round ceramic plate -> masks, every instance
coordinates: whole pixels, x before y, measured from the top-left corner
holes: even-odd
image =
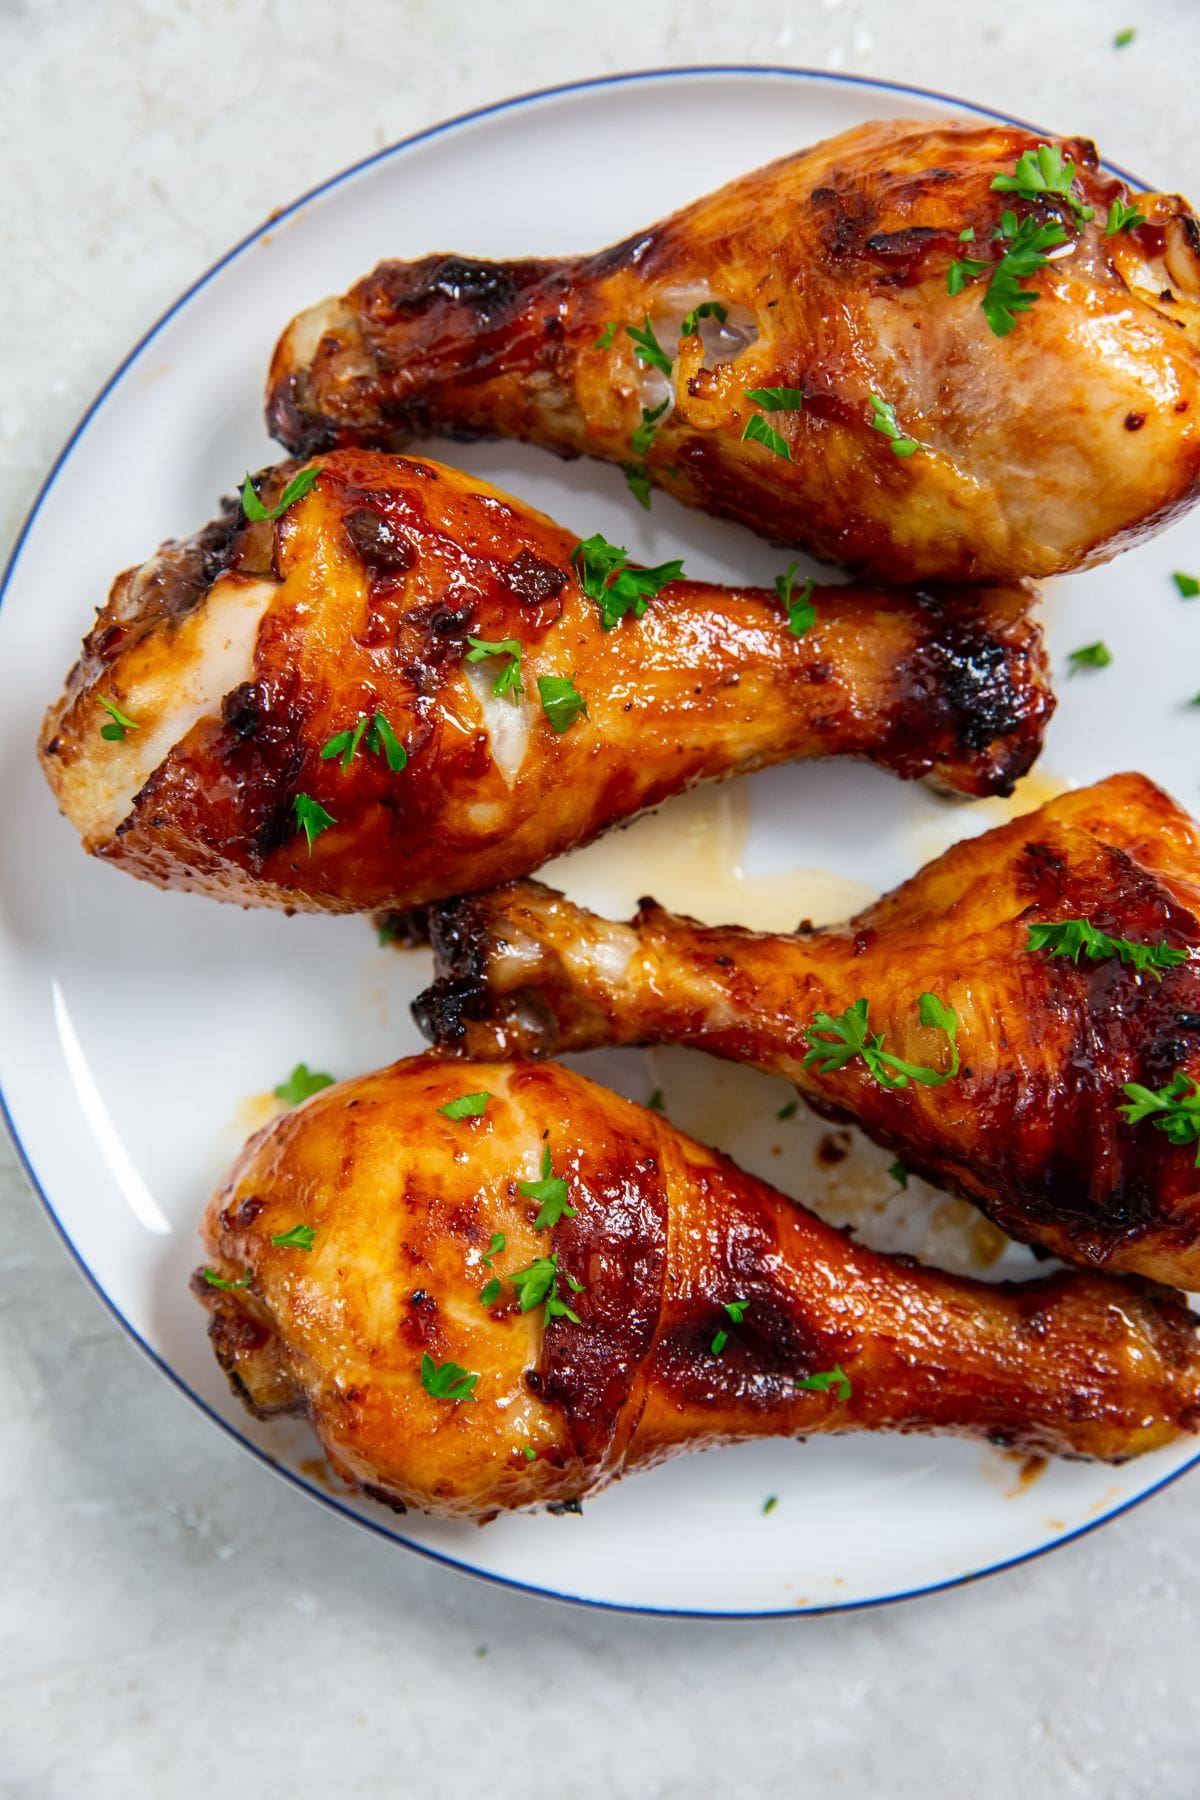
[[[404,142],[317,189],[234,250],[163,318],[108,384],[55,467],[14,555],[0,612],[0,794],[7,841],[0,873],[0,1080],[10,1123],[31,1177],[80,1265],[122,1323],[185,1394],[258,1456],[327,1505],[410,1548],[495,1579],[585,1603],[712,1615],[771,1614],[863,1605],[935,1588],[1023,1559],[1084,1531],[1170,1480],[1196,1457],[1190,1443],[1122,1468],[1023,1465],[977,1444],[868,1437],[762,1444],[679,1460],[588,1502],[581,1516],[518,1515],[480,1529],[394,1515],[341,1489],[300,1424],[255,1424],[230,1393],[206,1344],[203,1315],[186,1290],[204,1201],[246,1134],[268,1114],[270,1089],[298,1060],[346,1076],[419,1048],[407,1005],[428,977],[428,955],[380,948],[366,921],[283,917],[155,891],[84,857],[43,784],[32,753],[36,730],[114,573],[212,517],[218,498],[273,455],[260,420],[262,377],[278,330],[297,309],[344,287],[381,258],[449,249],[499,258],[600,248],[751,167],[873,117],[968,115],[967,104],[882,83],[784,70],[658,71],[513,100]],[[578,898],[615,912],[647,888],[701,916],[789,926],[802,916],[834,917],[907,875],[953,839],[1005,817],[1001,804],[953,805],[865,768],[784,768],[679,803],[552,872]],[[1125,767],[1140,767],[1192,802],[1200,717],[1187,705],[1200,680],[1200,608],[1183,605],[1168,578],[1174,568],[1200,570],[1200,517],[1102,569],[1055,585],[1046,602],[1062,698],[1042,762],[1019,804]],[[588,1071],[641,1099],[661,1086],[670,1116],[866,1238],[990,1275],[1028,1264],[968,1207],[922,1188],[891,1194],[886,1154],[806,1117],[778,1119],[783,1085],[680,1052],[583,1058]],[[695,577],[771,582],[781,558],[748,534],[686,512],[660,494],[648,515],[632,504],[618,471],[511,446],[433,447],[587,535],[599,529],[647,563],[680,554]],[[1100,637],[1112,646],[1114,667],[1067,678],[1065,653]]]

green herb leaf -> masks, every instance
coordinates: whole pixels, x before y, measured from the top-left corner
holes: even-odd
[[[781,386],[768,388],[744,388],[745,397],[766,412],[783,411],[799,411],[803,405],[805,396],[802,390],[792,387]]]
[[[910,1172],[904,1163],[898,1160],[889,1166],[888,1174],[897,1184],[900,1188],[906,1190],[908,1186]]]
[[[781,435],[772,428],[760,414],[754,414],[747,421],[742,434],[742,439],[761,443],[776,455],[790,462],[794,460],[788,445]]]
[[[539,1452],[532,1445],[527,1445],[523,1447],[522,1453],[526,1460],[532,1462],[536,1460]]]
[[[335,819],[317,800],[306,794],[301,793],[294,796],[293,805],[297,829],[303,831],[306,837],[310,854],[315,838],[336,823]]]
[[[961,292],[969,282],[985,272],[990,266],[987,261],[971,258],[964,258],[950,263],[947,272],[947,291],[952,297]]]
[[[827,1392],[836,1386],[838,1401],[843,1403],[850,1398],[852,1390],[850,1380],[840,1366],[835,1364],[831,1370],[818,1372],[810,1376],[796,1378],[796,1386],[805,1389]]]
[[[606,349],[610,347],[617,331],[618,325],[616,321],[609,321],[592,345],[594,349]]]
[[[669,377],[672,370],[672,363],[657,339],[652,326],[650,316],[646,313],[642,329],[632,326],[626,326],[627,334],[635,346],[635,356],[644,365],[654,367]]]
[[[1016,323],[1017,314],[1032,307],[1039,297],[1038,291],[1022,288],[1021,282],[1033,276],[1048,264],[1047,250],[1068,241],[1068,232],[1056,221],[1039,226],[1031,216],[1018,223],[1014,213],[1004,212],[999,230],[1002,237],[1011,240],[1010,246],[994,266],[981,302],[991,330],[999,337],[1006,336]]]
[[[100,695],[100,703],[110,716],[110,720],[100,728],[100,734],[103,739],[110,741],[123,741],[128,731],[140,729],[139,724],[121,711],[114,702]]]
[[[1113,40],[1113,46],[1118,49],[1124,48],[1133,42],[1137,35],[1135,28],[1124,28],[1116,33]]]
[[[1077,172],[1072,161],[1064,161],[1058,147],[1042,143],[1034,150],[1026,150],[1017,160],[1013,175],[996,175],[991,184],[992,191],[1013,192],[1027,201],[1056,195],[1068,201],[1079,220],[1085,222],[1094,216],[1094,209],[1080,202],[1071,189]]]
[[[720,1356],[728,1342],[728,1332],[722,1328],[717,1331],[711,1342],[710,1349],[713,1356]]]
[[[872,428],[888,438],[892,452],[898,457],[909,457],[922,447],[902,432],[897,420],[894,405],[872,392],[869,397],[873,415],[871,422]]]
[[[647,465],[644,461],[621,464],[622,471],[628,487],[633,496],[644,509],[650,510],[652,486]]]
[[[762,1514],[766,1515],[773,1511],[778,1503],[778,1498],[774,1495],[770,1495],[765,1500],[762,1507]]]
[[[541,676],[537,681],[539,696],[544,713],[555,733],[561,735],[581,716],[588,717],[586,702],[575,686],[572,678],[556,676]]]
[[[252,1271],[250,1267],[246,1268],[243,1277],[238,1280],[229,1280],[222,1277],[213,1270],[206,1267],[201,1270],[201,1274],[205,1282],[210,1286],[229,1291],[239,1290],[248,1287],[252,1278]]]
[[[1105,235],[1110,238],[1122,231],[1135,229],[1146,222],[1146,218],[1135,206],[1127,205],[1118,198],[1113,201],[1109,210],[1105,228]]]
[[[777,1110],[776,1117],[778,1121],[788,1121],[795,1117],[798,1111],[799,1101],[794,1099],[786,1103]]]
[[[401,772],[407,765],[408,753],[397,737],[385,715],[377,711],[372,718],[366,741],[368,750],[377,755],[382,754],[392,772]]]
[[[1192,575],[1177,571],[1172,574],[1172,579],[1180,596],[1186,599],[1194,598],[1200,595],[1200,579]]]
[[[641,618],[650,602],[669,583],[683,576],[682,561],[667,562],[651,568],[640,568],[629,565],[627,549],[613,545],[598,533],[577,545],[571,556],[583,592],[600,606],[602,630],[609,631],[629,612]]]
[[[315,1229],[309,1225],[298,1224],[286,1232],[272,1235],[271,1242],[274,1247],[296,1249],[307,1252],[311,1252],[315,1238]]]
[[[816,608],[811,599],[815,586],[815,579],[807,579],[799,595],[793,594],[796,577],[797,565],[792,563],[784,574],[775,578],[776,593],[788,613],[788,629],[793,635],[800,636],[807,632],[816,621]]]
[[[1082,953],[1094,962],[1115,957],[1139,973],[1148,973],[1161,980],[1161,970],[1189,961],[1189,951],[1162,943],[1140,944],[1124,938],[1114,938],[1095,927],[1086,918],[1065,921],[1034,924],[1027,927],[1027,940],[1024,947],[1027,952],[1046,951],[1051,959],[1060,956],[1068,957],[1077,964]]]
[[[639,456],[644,456],[655,436],[658,425],[670,404],[670,396],[657,407],[651,410],[643,406],[641,423],[631,434],[630,443],[632,450]]]
[[[665,1105],[663,1091],[660,1086],[653,1091],[646,1103],[647,1109],[660,1114],[665,1114]]]
[[[321,747],[320,756],[322,760],[331,760],[336,757],[341,757],[343,770],[348,769],[352,762],[367,729],[368,721],[366,715],[362,714],[358,718],[354,726],[334,735]]]
[[[471,1373],[452,1361],[447,1361],[437,1366],[426,1352],[422,1357],[420,1368],[422,1387],[433,1397],[454,1402],[471,1401],[478,1399],[473,1390],[480,1377],[478,1373]]]
[[[506,664],[493,685],[492,692],[495,697],[509,695],[513,704],[518,704],[523,696],[524,689],[521,677],[521,665],[522,647],[518,641],[512,639],[495,642],[486,641],[469,635],[467,641],[471,647],[466,657],[467,663],[476,663],[493,656],[506,658]]]
[[[491,1267],[493,1258],[504,1251],[506,1247],[506,1233],[498,1232],[493,1234],[486,1254],[482,1255],[481,1260],[485,1265]]]
[[[1069,653],[1068,659],[1071,675],[1085,668],[1101,668],[1110,665],[1113,660],[1113,655],[1107,644],[1102,641],[1097,641]]]
[[[497,1277],[492,1277],[480,1291],[479,1299],[485,1307],[492,1307],[500,1297],[502,1289],[501,1280]]]
[[[439,1113],[454,1121],[469,1117],[476,1117],[484,1114],[492,1096],[490,1092],[482,1090],[454,1098],[437,1108]]]
[[[311,1070],[301,1061],[293,1069],[287,1079],[273,1089],[273,1095],[290,1107],[298,1105],[313,1095],[334,1084],[334,1078],[327,1073]]]
[[[681,337],[685,338],[696,333],[699,320],[706,317],[714,317],[720,323],[724,323],[727,316],[727,309],[718,301],[706,301],[699,305],[685,316],[681,326]]]
[[[976,235],[974,227],[967,227],[958,233],[958,241],[963,242],[975,242]]]
[[[886,1088],[905,1089],[911,1079],[927,1086],[940,1086],[958,1075],[961,1059],[956,1040],[957,1015],[933,995],[925,992],[919,999],[918,1012],[921,1025],[945,1031],[951,1050],[951,1066],[942,1073],[928,1066],[912,1064],[884,1050],[882,1034],[872,1034],[868,1028],[868,1001],[863,997],[837,1017],[819,1011],[805,1034],[811,1047],[804,1060],[804,1070],[815,1066],[822,1075],[843,1068],[860,1055],[873,1079]]]
[[[558,1295],[557,1286],[559,1273],[558,1256],[556,1251],[547,1257],[537,1258],[528,1268],[514,1272],[509,1278],[511,1285],[518,1291],[520,1312],[525,1313],[544,1303],[546,1326],[556,1316],[566,1317],[575,1324],[580,1324],[579,1318]],[[564,1273],[564,1278],[573,1292],[583,1292],[583,1285]]]
[[[248,473],[245,478],[241,499],[243,513],[248,521],[278,520],[287,509],[311,490],[319,477],[320,470],[313,466],[300,471],[286,486],[277,505],[271,510],[266,509],[259,498]]]
[[[731,1302],[723,1303],[726,1311],[732,1322],[740,1324],[750,1303],[745,1300],[736,1300]]]
[[[564,1217],[572,1218],[577,1216],[576,1210],[568,1204],[568,1182],[552,1174],[552,1160],[550,1148],[547,1144],[543,1149],[541,1165],[541,1179],[534,1182],[517,1182],[517,1190],[523,1196],[540,1204],[540,1210],[534,1222],[534,1230],[549,1230]]]
[[[1118,1107],[1132,1126],[1148,1118],[1153,1126],[1164,1133],[1172,1144],[1184,1146],[1200,1141],[1200,1087],[1181,1071],[1177,1071],[1169,1084],[1158,1090],[1151,1090],[1137,1083],[1122,1084],[1128,1103]],[[1196,1166],[1200,1168],[1200,1151],[1197,1151]]]

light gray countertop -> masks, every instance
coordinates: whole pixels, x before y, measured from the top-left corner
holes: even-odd
[[[6,1149],[0,1150],[0,1795],[74,1800],[205,1794],[495,1796],[849,1795],[1189,1796],[1197,1793],[1195,1707],[1200,1684],[1200,1481],[1195,1477],[1051,1557],[965,1589],[869,1615],[748,1625],[684,1623],[575,1611],[454,1576],[348,1527],[256,1467],[162,1381],[87,1290]],[[550,0],[237,4],[232,0],[0,0],[0,106],[5,174],[0,240],[5,325],[0,386],[0,535],[13,535],[60,443],[119,357],[185,284],[273,208],[347,163],[431,121],[525,88],[642,65],[730,61],[851,69],[959,93],[1060,129],[1094,134],[1110,159],[1200,198],[1200,9],[1195,0],[792,0],[735,6],[710,0]],[[1132,24],[1136,43],[1114,51],[1113,33]]]

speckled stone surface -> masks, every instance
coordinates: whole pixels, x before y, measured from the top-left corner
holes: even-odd
[[[0,1151],[0,1795],[27,1800],[132,1800],[237,1791],[266,1796],[596,1796],[938,1796],[955,1794],[1181,1800],[1200,1791],[1195,1695],[1200,1688],[1200,1481],[1194,1476],[1090,1538],[997,1579],[877,1614],[752,1625],[676,1623],[574,1611],[456,1577],[353,1530],[272,1480],[171,1391],[120,1332],[74,1270],[6,1149]],[[734,6],[709,0],[356,1],[351,7],[306,0],[0,0],[1,288],[0,535],[12,536],[59,444],[114,363],[180,288],[272,208],[346,163],[433,120],[521,89],[624,68],[683,62],[782,62],[889,76],[963,94],[1059,128],[1095,134],[1112,160],[1200,196],[1200,132],[1195,128],[1200,9],[1195,0],[795,0]],[[1137,40],[1118,52],[1114,32],[1133,24]]]

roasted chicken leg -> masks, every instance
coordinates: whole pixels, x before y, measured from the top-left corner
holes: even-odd
[[[1064,1272],[1024,1285],[991,1286],[869,1252],[644,1110],[555,1065],[466,1066],[427,1056],[327,1090],[258,1134],[208,1208],[203,1231],[212,1261],[192,1284],[209,1311],[212,1346],[236,1389],[255,1413],[306,1412],[339,1474],[382,1501],[468,1519],[541,1502],[575,1502],[624,1474],[683,1450],[762,1436],[870,1429],[963,1433],[1039,1451],[1118,1460],[1167,1443],[1200,1420],[1200,1348],[1180,1296],[1143,1284]],[[441,1109],[471,1093],[478,1112],[450,1119]]]
[[[249,522],[233,502],[219,521],[119,578],[43,731],[40,757],[60,804],[92,852],[152,882],[245,903],[334,911],[399,908],[515,877],[699,780],[786,759],[849,754],[972,794],[1007,791],[1035,758],[1052,704],[1040,638],[1021,586],[904,597],[850,587],[822,589],[789,614],[774,593],[674,581],[605,630],[618,589],[601,586],[569,533],[455,469],[353,449],[318,459],[316,485],[275,520]],[[275,470],[262,482],[258,511],[274,510],[293,469]]]
[[[1200,1290],[1200,1097],[1200,828],[1144,776],[1122,774],[953,848],[845,926],[781,937],[699,925],[646,902],[632,924],[609,924],[531,882],[432,910],[441,979],[415,1009],[427,1035],[472,1055],[549,1054],[607,1044],[677,1041],[787,1076],[819,1110],[855,1118],[908,1165],[978,1204],[1007,1232],[1079,1263],[1130,1271]],[[1048,948],[1031,948],[1030,927],[1060,926]],[[922,994],[953,1010],[953,1025],[932,1006],[922,1021]],[[1128,1083],[1153,1096],[1140,1117],[1135,1105]],[[895,1058],[924,1072],[898,1082]]]
[[[271,364],[267,407],[272,432],[296,454],[359,440],[394,446],[425,433],[514,437],[631,466],[633,480],[888,582],[1036,577],[1097,562],[1167,521],[1200,493],[1200,224],[1179,196],[1135,194],[1101,171],[1086,139],[1045,140],[1018,126],[889,121],[859,127],[749,175],[601,254],[560,261],[481,262],[447,254],[381,265],[345,295],[307,310],[286,329]]]

